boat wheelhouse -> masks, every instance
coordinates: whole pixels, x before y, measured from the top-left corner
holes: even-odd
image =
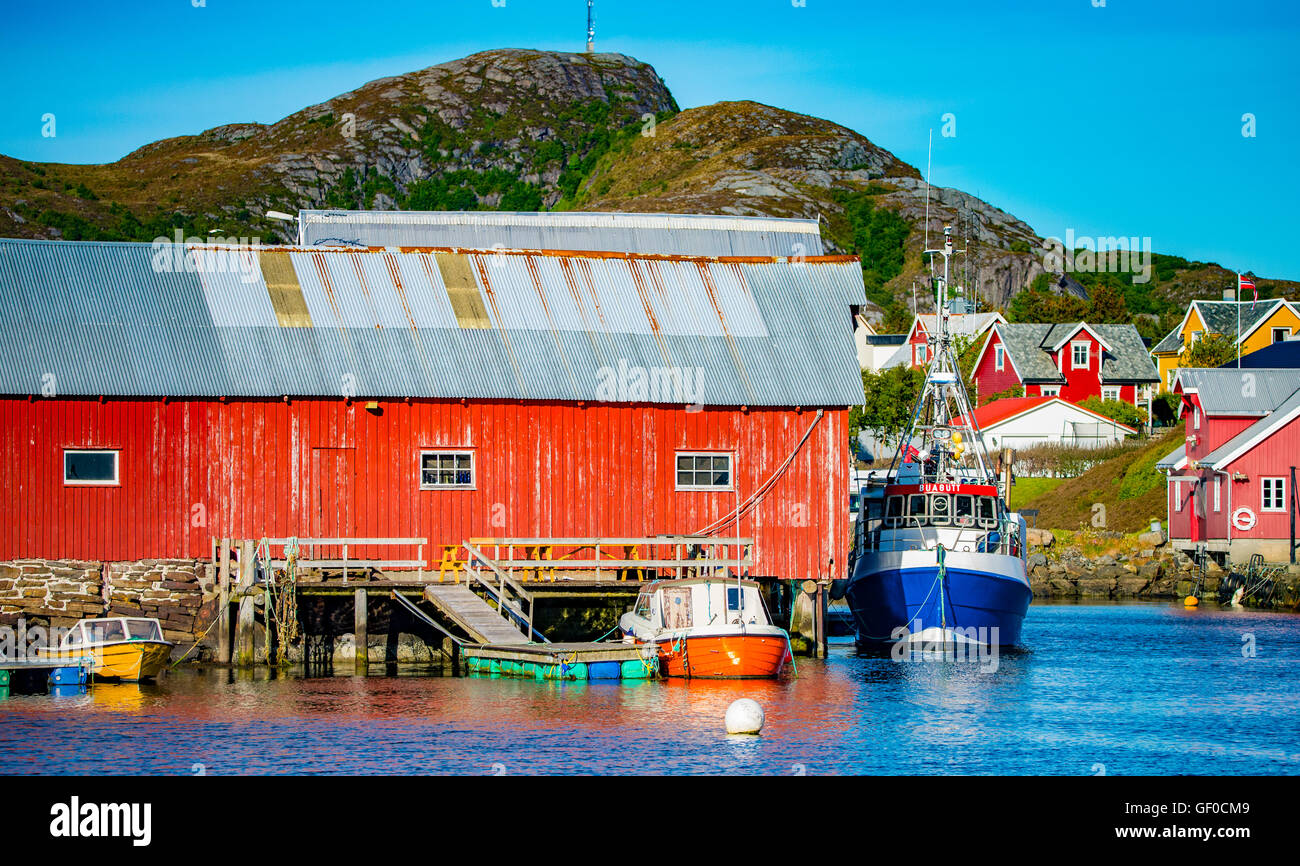
[[[92,674],[97,677],[136,681],[154,678],[168,661],[173,644],[164,638],[160,622],[154,618],[116,617],[82,620],[72,627],[57,648],[41,650],[43,659],[58,661],[72,661],[90,657],[93,661]]]
[[[768,678],[778,676],[791,653],[787,631],[771,623],[756,581],[718,576],[655,581],[643,588],[632,611],[620,618],[625,641],[643,645],[659,659],[661,673],[665,676],[695,678]]]

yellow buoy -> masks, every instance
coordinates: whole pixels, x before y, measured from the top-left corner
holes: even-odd
[[[1199,605],[1199,599],[1193,595],[1188,595],[1184,600],[1184,605],[1187,607],[1195,607]]]
[[[954,445],[960,445],[963,440],[962,436],[960,432],[954,432],[952,435],[952,441]]]

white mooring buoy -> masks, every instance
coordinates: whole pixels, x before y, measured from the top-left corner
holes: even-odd
[[[765,719],[762,707],[755,701],[751,699],[738,699],[729,706],[725,715],[725,726],[728,734],[759,734],[764,724]]]

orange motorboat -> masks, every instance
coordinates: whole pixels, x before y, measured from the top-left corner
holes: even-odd
[[[771,624],[756,582],[724,577],[704,577],[652,582],[643,589],[633,610],[619,620],[626,641],[653,647],[660,661],[660,672],[665,676],[695,678],[772,678],[779,675],[786,662],[792,659],[787,631]]]

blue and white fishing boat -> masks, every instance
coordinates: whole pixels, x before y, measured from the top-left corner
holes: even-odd
[[[929,339],[929,361],[925,382],[887,474],[862,488],[847,581],[843,589],[855,621],[860,646],[898,643],[1016,645],[1032,595],[1027,578],[1024,519],[1008,509],[1005,500],[1010,474],[986,454],[957,364],[947,319],[951,312],[947,289],[950,257],[954,254],[951,228],[945,228],[944,248],[925,252],[944,256],[943,278],[935,277],[938,328]]]

